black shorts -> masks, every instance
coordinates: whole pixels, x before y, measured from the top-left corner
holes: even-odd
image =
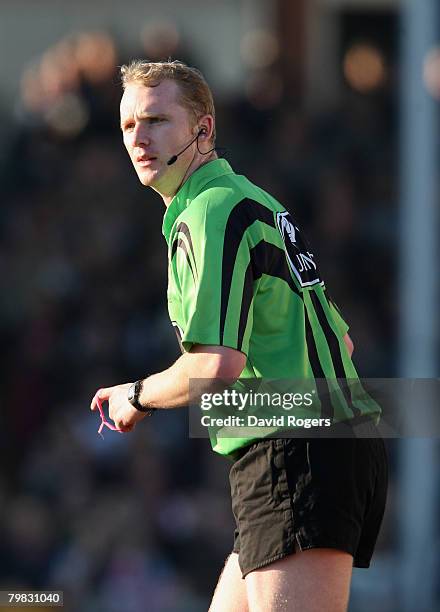
[[[332,548],[345,551],[354,557],[354,567],[369,567],[384,512],[387,488],[387,459],[384,442],[381,438],[285,439],[263,439],[247,447],[231,467],[230,478],[233,511],[236,522],[233,552],[239,553],[239,563],[243,578],[250,572],[267,565],[295,551],[295,545],[302,550],[313,548]]]

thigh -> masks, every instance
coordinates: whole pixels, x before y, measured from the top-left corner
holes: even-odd
[[[352,556],[339,550],[321,548],[297,552],[260,569],[253,571],[247,575],[245,579],[249,608],[249,612],[323,612],[346,612],[348,605],[350,584],[353,560]]]
[[[225,565],[218,581],[210,607],[208,612],[248,612],[247,595],[245,582],[242,578],[241,571],[238,562],[238,553],[231,553],[226,561]]]

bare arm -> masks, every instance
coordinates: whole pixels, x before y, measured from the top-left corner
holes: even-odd
[[[188,405],[190,401],[189,379],[207,379],[197,384],[197,393],[208,392],[217,388],[219,380],[234,380],[239,377],[246,363],[246,355],[234,349],[228,347],[204,345],[194,345],[190,352],[184,354],[169,368],[145,379],[139,400],[142,405],[153,408],[176,408]],[[119,429],[126,432],[131,431],[138,421],[142,420],[146,415],[134,407],[127,399],[128,390],[132,382],[107,388],[100,388],[93,398],[91,404],[91,410],[97,410],[97,398],[109,402],[109,415]]]
[[[346,333],[343,339],[347,347],[350,357],[352,356],[354,349],[354,345],[348,333]]]
[[[190,352],[183,354],[171,367],[166,370],[148,377],[145,381],[140,399],[141,404],[156,408],[164,407],[169,408],[175,408],[187,405],[189,401],[189,379],[207,379],[205,384],[200,381],[204,391],[210,391],[213,379],[237,379],[246,365],[246,355],[232,348],[220,346],[194,345]]]

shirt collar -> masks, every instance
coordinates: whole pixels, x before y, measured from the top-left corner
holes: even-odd
[[[177,218],[183,211],[203,190],[208,183],[220,176],[233,173],[231,166],[225,159],[216,159],[201,166],[191,174],[176,194],[165,211],[162,228],[162,233],[168,241],[172,226]]]

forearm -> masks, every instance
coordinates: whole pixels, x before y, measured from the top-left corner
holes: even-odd
[[[131,431],[139,421],[146,417],[146,412],[139,409],[128,398],[137,399],[144,408],[176,408],[193,404],[199,401],[201,393],[217,391],[227,386],[238,378],[245,367],[246,357],[244,353],[228,347],[212,345],[193,345],[190,352],[183,354],[169,369],[145,378],[140,396],[132,395],[133,388],[132,383],[128,383],[99,389],[93,397],[90,407],[92,411],[100,408],[100,401],[108,401],[109,407],[109,415],[119,430],[125,432]]]
[[[144,382],[142,392],[139,399],[141,404],[153,408],[177,408],[186,406],[198,400],[201,393],[215,391],[222,387],[222,381],[237,378],[243,366],[241,358],[235,372],[231,367],[227,367],[221,357],[221,352],[226,350],[222,347],[203,347],[202,352],[195,351],[183,354],[170,368],[146,378]],[[230,354],[226,362],[231,363]]]
[[[141,395],[139,399],[142,405],[154,408],[177,408],[189,405],[189,382],[191,373],[186,355],[182,355],[172,366],[165,370],[147,377],[144,381]]]

